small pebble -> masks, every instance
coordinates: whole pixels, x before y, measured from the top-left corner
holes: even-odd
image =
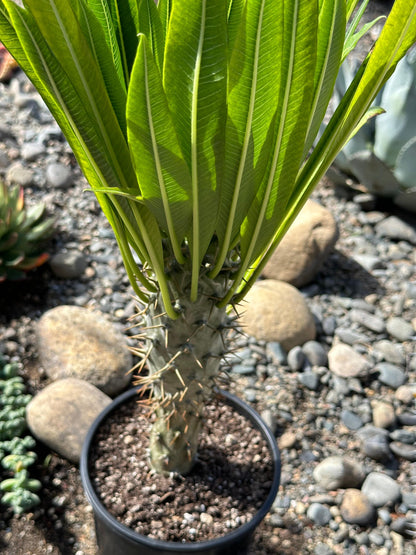
[[[400,500],[401,494],[400,486],[388,475],[380,472],[371,472],[367,477],[364,482],[361,489],[362,493],[366,496],[375,507],[381,507],[385,505],[392,505]]]
[[[49,185],[55,187],[59,188],[66,189],[72,184],[73,180],[71,171],[69,167],[59,163],[52,163],[47,166],[46,171],[46,178]]]
[[[341,413],[341,419],[344,425],[350,430],[356,430],[360,429],[363,425],[363,421],[362,420],[357,414],[352,411],[348,410],[343,410]]]
[[[301,370],[304,364],[305,360],[305,354],[300,346],[296,346],[289,351],[287,359],[288,364],[291,370],[295,372]]]
[[[308,518],[312,520],[316,526],[323,526],[329,523],[331,519],[331,513],[327,507],[319,503],[312,503],[308,509],[307,514]]]
[[[366,455],[377,461],[385,461],[391,459],[392,455],[389,445],[389,439],[387,430],[370,425],[367,425],[357,431],[357,435],[361,440],[361,449]]]
[[[353,309],[350,313],[351,320],[376,333],[383,333],[386,328],[384,321],[380,318],[370,313],[363,310],[357,309]]]
[[[319,380],[319,376],[314,372],[309,371],[299,374],[298,378],[301,384],[305,386],[308,389],[314,391],[318,390],[319,385],[320,381]]]
[[[311,365],[316,366],[320,366],[325,367],[328,363],[328,358],[327,354],[325,350],[319,342],[315,341],[308,341],[302,346],[302,350],[304,354],[305,354]]]
[[[349,524],[357,524],[362,526],[366,526],[373,523],[376,517],[376,510],[374,506],[363,492],[357,489],[347,489],[344,494],[340,509],[342,518]]]
[[[374,400],[371,404],[373,416],[373,423],[375,427],[388,429],[394,426],[396,419],[394,408],[392,404],[387,402],[382,401]]]
[[[398,414],[398,419],[401,425],[406,426],[415,426],[416,424],[416,412],[405,412]]]
[[[402,342],[410,340],[415,334],[412,325],[403,319],[398,317],[388,319],[386,326],[387,332],[394,338]]]
[[[396,441],[390,442],[390,449],[396,456],[401,457],[412,462],[416,462],[416,444],[411,445],[403,443]]]
[[[270,358],[273,363],[279,365],[285,365],[287,362],[287,355],[280,343],[276,342],[268,342],[266,346],[266,353]]]
[[[396,389],[404,384],[406,380],[406,376],[403,370],[397,366],[387,362],[381,362],[375,366],[375,371],[379,372],[378,378],[380,382],[394,389]]]

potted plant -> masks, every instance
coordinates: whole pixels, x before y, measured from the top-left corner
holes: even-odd
[[[368,0],[356,10],[359,0],[160,0],[157,5],[151,0],[24,0],[22,8],[11,0],[0,0],[0,38],[38,89],[65,134],[90,185],[114,231],[133,289],[147,308],[143,316],[147,324],[144,360],[149,373],[140,380],[150,391],[147,402],[156,418],[150,436],[150,458],[154,473],[188,474],[196,458],[205,408],[215,395],[221,357],[227,352],[225,331],[234,325],[231,308],[240,303],[312,191],[344,144],[369,118],[382,111],[369,106],[407,50],[416,40],[416,3],[397,0],[372,52],[368,55],[312,152],[312,147],[329,102],[340,65],[371,24],[356,30]],[[112,553],[185,552],[185,547],[171,542],[154,545],[130,537],[137,547],[109,547],[109,537],[99,543],[102,553]],[[200,542],[201,553],[228,553],[237,549]],[[197,552],[198,544],[187,544],[186,550]],[[122,543],[120,529],[113,538]]]

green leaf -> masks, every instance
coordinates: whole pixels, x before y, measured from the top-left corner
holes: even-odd
[[[128,136],[130,151],[144,200],[170,238],[176,257],[180,263],[184,261],[181,251],[181,244],[190,225],[192,212],[191,195],[191,182],[189,170],[183,158],[173,124],[159,71],[154,60],[146,36],[141,36],[138,52],[131,76],[130,93],[128,98],[127,109]]]
[[[192,286],[191,299],[196,300],[200,264],[215,230],[215,217],[218,207],[218,189],[222,180],[224,144],[224,130],[226,111],[227,43],[225,2],[221,0],[196,0],[192,2],[173,0],[172,9],[166,44],[163,82],[182,152],[191,174],[193,218],[190,239],[192,254]]]
[[[23,231],[29,228],[36,222],[41,218],[45,210],[45,206],[42,202],[30,207],[26,211],[25,221],[20,228],[20,231]]]
[[[346,24],[345,0],[322,0],[319,14],[317,40],[317,60],[314,79],[314,93],[312,106],[309,112],[309,125],[308,132],[303,153],[305,157],[313,143],[327,109],[334,87],[340,64],[343,47]]]
[[[91,51],[102,73],[105,84],[112,104],[118,119],[121,129],[125,132],[125,119],[126,85],[124,76],[121,56],[113,23],[108,5],[105,0],[78,0],[74,2],[74,11],[76,14],[84,35],[89,43]]]
[[[256,280],[265,264],[306,201],[310,193],[322,177],[338,153],[366,115],[374,99],[401,59],[412,44],[416,43],[416,4],[410,4],[405,0],[396,0],[394,5],[381,34],[372,52],[363,63],[328,124],[316,147],[297,177],[296,183],[286,208],[285,216],[276,227],[276,231],[268,249],[255,263],[253,270],[246,274],[246,284],[240,291],[236,298],[236,302],[241,299]]]
[[[360,130],[363,126],[367,124],[369,120],[383,113],[385,113],[385,110],[381,107],[374,106],[369,109],[364,115],[361,119],[356,127],[355,127],[347,140],[348,141],[352,139]]]
[[[234,45],[237,34],[240,27],[241,20],[243,16],[243,11],[245,4],[245,0],[228,0],[227,19],[227,26],[228,44],[228,48],[230,55],[233,51]]]
[[[159,0],[157,4],[164,34],[165,38],[166,37],[170,19],[172,7],[172,0]]]
[[[139,23],[139,32],[143,34],[148,38],[149,44],[158,68],[162,72],[163,64],[163,58],[165,43],[165,36],[160,16],[154,0],[140,0],[138,17]]]
[[[42,10],[49,2],[42,0],[34,3],[36,15],[42,20],[42,33],[33,15],[8,0],[1,0],[8,7],[0,12],[0,31],[7,41],[12,53],[31,78],[63,130],[92,188],[102,189],[114,186],[136,196],[140,195],[128,148],[109,101],[95,61],[81,33],[73,43],[71,34],[64,31],[72,23],[80,30],[72,16],[63,19],[58,7],[54,21],[42,18]],[[97,192],[97,197],[103,210],[115,232],[125,232],[126,225],[122,228],[117,220],[119,211],[123,212],[124,222],[128,222],[128,237],[133,246],[142,256],[142,260],[152,263],[147,248],[139,249],[144,245],[138,222],[135,218],[133,208],[127,199],[119,199],[116,203],[110,195]],[[158,251],[156,261],[162,281],[164,273],[159,270],[162,262],[160,231],[147,213],[140,220],[149,220],[155,243],[160,242],[159,248],[152,245],[152,252]],[[145,279],[136,268],[133,275],[139,274],[145,283]],[[10,20],[18,31],[19,37],[10,25]],[[51,47],[46,44],[43,35],[50,41]],[[65,63],[65,70],[61,67],[60,62]],[[78,65],[83,71],[77,73]],[[119,243],[125,240],[117,237]],[[70,10],[68,3],[64,8]],[[56,50],[58,58],[53,55]]]
[[[88,112],[93,123],[93,128],[111,166],[116,174],[116,178],[127,190],[135,180],[129,181],[127,174],[129,161],[127,146],[108,95],[99,65],[95,59],[88,42],[69,3],[52,0],[26,0],[27,6],[30,10],[45,40],[71,82],[84,108]],[[59,87],[61,94],[67,93],[66,88]]]
[[[138,4],[137,0],[124,0],[120,2],[117,0],[108,0],[108,2],[119,47],[124,73],[126,84],[128,84],[130,79],[130,74],[136,54],[138,42],[139,25],[138,16]]]
[[[350,30],[348,31],[345,42],[342,57],[342,61],[352,52],[357,45],[360,39],[367,34],[370,29],[377,23],[385,18],[385,16],[381,16],[362,26],[358,32],[353,34],[350,33]]]
[[[302,159],[308,124],[305,114],[310,113],[312,101],[313,82],[307,77],[314,74],[317,44],[310,35],[309,29],[318,26],[318,10],[316,5],[308,0],[297,0],[284,5],[284,17],[285,25],[281,38],[280,55],[284,63],[281,73],[281,82],[279,91],[278,114],[270,155],[270,165],[257,196],[250,209],[242,231],[241,246],[245,269],[254,262],[267,246],[274,234],[274,230],[277,224],[285,214],[287,203],[294,186],[297,173]]]
[[[48,237],[52,231],[55,223],[54,219],[50,218],[42,221],[38,224],[30,229],[26,234],[26,240],[30,242],[35,242],[40,240],[40,239]]]
[[[270,127],[275,118],[278,101],[278,93],[283,68],[281,56],[276,54],[283,31],[283,2],[269,2],[262,0],[258,2],[246,2],[242,15],[229,68],[227,105],[228,109],[226,132],[226,169],[224,183],[220,191],[220,203],[217,227],[217,232],[221,250],[213,274],[219,273],[231,244],[238,231],[259,188],[268,161],[267,156],[261,156]]]

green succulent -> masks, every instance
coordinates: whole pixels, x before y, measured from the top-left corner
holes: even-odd
[[[0,0],[0,38],[37,88],[65,134],[86,177],[114,231],[133,289],[147,308],[143,312],[145,349],[137,349],[150,373],[140,381],[149,386],[149,402],[156,417],[151,436],[151,463],[156,472],[188,472],[196,457],[205,405],[216,391],[221,359],[227,351],[226,330],[233,325],[228,308],[242,301],[276,247],[344,144],[371,115],[370,105],[416,37],[416,2],[397,0],[375,46],[363,64],[314,149],[309,155],[329,103],[340,65],[362,35],[356,29],[367,0],[354,16],[360,0],[160,0],[157,4],[151,0],[24,0],[22,8],[11,0]]]
[[[53,218],[44,218],[45,206],[41,203],[25,209],[23,188],[17,187],[8,187],[4,184],[0,184],[0,281],[22,279],[26,276],[26,272],[43,264],[48,258],[48,254],[42,251],[43,243],[52,233],[54,222]]]
[[[15,513],[21,513],[39,504],[39,498],[35,493],[41,486],[40,482],[29,478],[27,468],[33,464],[37,458],[36,452],[32,451],[36,444],[35,439],[29,435],[21,437],[26,427],[26,407],[33,396],[25,393],[25,386],[21,377],[17,375],[19,365],[15,363],[8,363],[5,358],[0,357],[0,458],[1,466],[10,473],[11,477],[0,482],[0,491],[5,492],[1,499],[2,503],[10,505]]]
[[[0,380],[11,378],[17,376],[19,367],[18,364],[14,363],[7,363],[6,360],[1,357],[0,358]]]
[[[15,513],[20,514],[36,506],[40,503],[40,499],[36,493],[41,487],[41,482],[38,480],[29,478],[28,472],[24,467],[23,469],[15,473],[14,477],[4,480],[0,484],[0,490],[5,492],[1,499],[2,503],[10,505]]]
[[[335,168],[346,174],[353,176],[364,189],[379,196],[392,198],[396,204],[408,210],[416,211],[416,50],[412,48],[398,64],[394,73],[375,99],[373,106],[380,106],[385,112],[368,122],[345,146],[334,161]],[[342,66],[336,83],[335,104],[341,99],[352,81],[357,68],[351,61],[347,60]],[[332,173],[333,178],[337,179],[337,175]]]

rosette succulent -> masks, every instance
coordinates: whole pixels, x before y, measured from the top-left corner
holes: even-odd
[[[7,280],[23,279],[28,271],[41,265],[48,260],[48,254],[43,251],[44,242],[52,233],[54,222],[53,218],[44,218],[45,206],[41,203],[26,209],[24,201],[23,189],[19,187],[8,187],[4,184],[0,184],[0,282]]]
[[[399,63],[394,73],[375,99],[374,106],[379,106],[386,112],[368,122],[346,145],[334,161],[334,166],[346,174],[353,176],[365,190],[380,196],[393,198],[396,204],[408,210],[416,211],[416,50],[412,49]],[[354,65],[347,60],[341,67],[337,80],[334,98],[336,103],[343,97],[354,76]]]

